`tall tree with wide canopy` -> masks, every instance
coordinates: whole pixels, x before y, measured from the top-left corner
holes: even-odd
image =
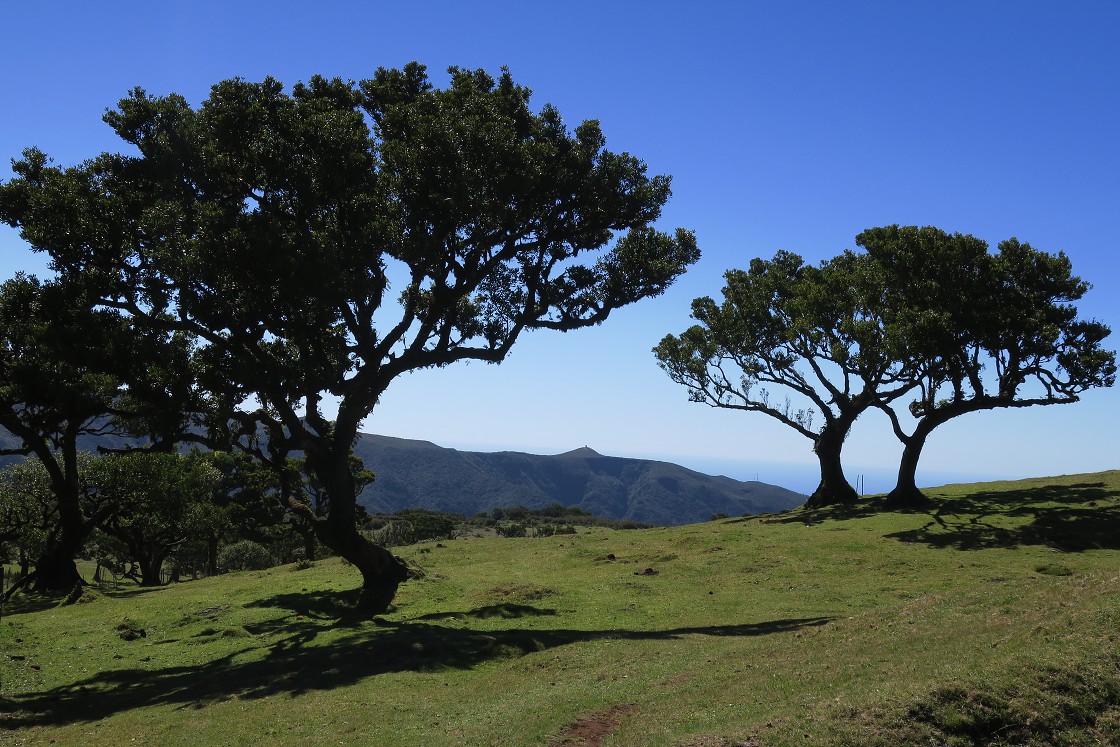
[[[644,163],[630,155],[608,152],[598,122],[588,121],[569,132],[555,107],[529,108],[530,91],[502,75],[451,68],[448,88],[432,88],[423,66],[413,63],[400,70],[381,69],[361,83],[316,77],[286,93],[278,81],[221,81],[197,110],[179,96],[154,97],[137,88],[105,119],[136,152],[102,155],[75,168],[57,168],[32,149],[14,166],[17,177],[0,188],[0,217],[18,228],[34,248],[49,252],[59,273],[93,275],[114,289],[99,300],[106,306],[190,334],[201,340],[202,381],[236,411],[234,436],[269,435],[267,447],[278,459],[298,450],[329,497],[329,512],[314,519],[320,540],[358,567],[364,577],[360,605],[371,612],[386,609],[406,573],[403,563],[359,535],[349,455],[360,425],[395,378],[407,372],[469,360],[501,362],[525,329],[571,330],[598,324],[619,307],[660,293],[699,256],[693,236],[682,229],[669,236],[651,228],[670,193],[668,177],[647,175]]]
[[[690,400],[716,407],[765,414],[810,439],[820,464],[821,480],[806,505],[812,507],[854,502],[859,496],[845,478],[841,460],[842,446],[855,420],[868,409],[897,398],[912,386],[910,362],[903,352],[904,343],[875,306],[882,293],[881,277],[869,271],[864,256],[848,252],[818,266],[807,265],[799,255],[781,251],[771,260],[753,259],[748,270],[728,270],[721,304],[706,296],[693,301],[692,316],[698,323],[677,336],[667,335],[653,351],[661,368],[676,382],[688,388]]]
[[[934,227],[895,226],[865,230],[856,239],[887,289],[882,298],[885,312],[911,339],[909,351],[919,365],[914,369],[914,395],[903,413],[886,401],[876,402],[890,418],[894,430],[904,447],[896,484],[888,497],[888,505],[919,506],[927,500],[916,485],[916,470],[923,447],[933,429],[961,415],[984,410],[1074,403],[1086,390],[1115,384],[1115,353],[1101,347],[1111,330],[1101,323],[1079,319],[1075,303],[1092,287],[1074,273],[1066,254],[1047,254],[1013,238],[1000,243],[996,253],[989,253],[987,243],[970,235],[950,234]]]

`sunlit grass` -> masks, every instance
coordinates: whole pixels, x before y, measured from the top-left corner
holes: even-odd
[[[1115,666],[1120,613],[1120,471],[1047,480],[946,487],[932,492],[937,510],[879,514],[875,498],[855,509],[804,511],[665,529],[607,531],[533,539],[464,539],[404,547],[403,554],[426,570],[426,578],[403,585],[394,611],[374,620],[354,618],[348,609],[358,574],[337,560],[236,574],[143,591],[123,584],[107,588],[94,601],[61,607],[48,600],[29,599],[0,622],[4,744],[222,744],[534,745],[564,742],[567,727],[582,719],[611,721],[603,745],[834,744],[898,743],[911,738],[941,744],[983,733],[988,715],[999,730],[1018,718],[1053,725],[1046,682],[1059,682],[1086,705],[1078,723],[1044,727],[1066,736],[1037,744],[1103,744],[1120,719],[1067,679],[1079,671],[1101,687],[1120,682]],[[130,641],[120,637],[122,624],[144,633]]]

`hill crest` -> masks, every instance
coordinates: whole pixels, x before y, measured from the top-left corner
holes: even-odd
[[[405,508],[426,508],[470,515],[496,508],[522,505],[533,509],[555,503],[577,507],[599,516],[668,525],[702,522],[719,513],[735,516],[784,510],[803,504],[806,496],[780,487],[758,482],[743,482],[724,476],[709,476],[672,463],[654,460],[605,456],[586,445],[557,455],[537,455],[514,451],[474,452],[441,447],[430,442],[362,433],[354,450],[378,478],[362,492],[359,502],[370,511],[390,513]]]

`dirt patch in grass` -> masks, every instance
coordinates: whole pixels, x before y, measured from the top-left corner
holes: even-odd
[[[733,740],[723,737],[704,735],[700,735],[680,746],[683,747],[761,747],[761,743],[752,737],[745,740]]]
[[[636,711],[637,706],[633,704],[619,704],[579,720],[569,725],[555,738],[549,743],[554,747],[558,747],[562,745],[578,745],[582,747],[598,747],[618,726],[622,718]]]
[[[476,596],[476,602],[485,605],[516,604],[537,601],[557,594],[556,590],[548,587],[532,584],[502,584],[486,590]]]

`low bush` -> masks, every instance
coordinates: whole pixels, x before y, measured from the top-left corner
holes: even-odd
[[[218,553],[218,566],[225,571],[262,570],[271,567],[275,564],[272,556],[264,546],[250,540],[241,540],[225,547]]]

